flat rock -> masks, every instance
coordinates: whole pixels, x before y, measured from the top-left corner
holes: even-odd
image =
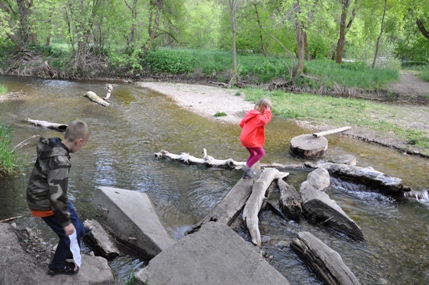
[[[162,251],[175,243],[174,239],[170,236],[161,222],[150,197],[145,193],[141,192],[108,187],[99,187],[96,191],[92,202],[100,213],[99,222],[120,241],[144,256],[148,258],[152,258]]]
[[[175,285],[179,284],[194,285],[244,284],[251,285],[289,284],[288,280],[276,270],[256,251],[254,246],[244,240],[229,227],[223,223],[209,222],[201,227],[198,232],[185,236],[174,245],[164,250],[149,262],[148,266],[135,273],[136,281],[140,284],[147,282],[151,285]]]
[[[20,243],[14,228],[10,224],[0,223],[0,246],[1,250],[0,265],[0,284],[5,285],[13,284],[44,285],[56,285],[60,284],[83,285],[107,282],[113,282],[114,278],[110,268],[106,259],[98,257],[82,254],[82,265],[79,271],[76,275],[61,275],[51,276],[47,275],[47,267],[38,264],[36,259],[31,255],[25,252]]]

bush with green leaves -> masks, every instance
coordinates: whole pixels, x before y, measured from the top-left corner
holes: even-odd
[[[168,49],[158,49],[160,50],[151,51],[147,52],[143,57],[141,61],[143,68],[152,72],[156,74],[162,72],[170,73],[175,75],[189,73],[194,71],[194,66],[195,60],[189,53],[180,51],[176,51]]]

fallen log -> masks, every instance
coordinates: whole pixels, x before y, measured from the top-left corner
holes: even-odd
[[[222,200],[222,201],[217,204],[203,219],[193,226],[191,230],[187,232],[187,234],[195,232],[202,226],[207,223],[212,221],[222,223],[230,226],[239,214],[243,208],[252,191],[252,186],[255,180],[258,176],[253,179],[240,179],[237,183]]]
[[[342,164],[328,163],[324,163],[317,166],[325,168],[331,175],[345,180],[353,181],[366,186],[374,187],[378,189],[389,193],[390,194],[403,194],[404,190],[404,186],[401,179],[396,177],[392,177],[385,175],[385,174],[370,167],[361,167],[349,165]]]
[[[67,124],[63,124],[53,123],[47,121],[39,120],[33,120],[29,118],[28,117],[27,121],[37,126],[39,126],[45,128],[56,130],[61,132],[65,132],[66,128],[67,128]]]
[[[252,193],[247,201],[243,211],[243,219],[249,231],[251,238],[252,243],[260,248],[261,246],[261,240],[260,233],[258,225],[259,221],[258,215],[264,201],[266,197],[265,195],[267,190],[271,184],[273,180],[277,179],[281,179],[287,176],[290,173],[285,173],[272,168],[267,168],[269,169],[264,169],[256,183],[253,186]]]
[[[84,97],[86,97],[92,101],[97,103],[103,106],[109,106],[110,104],[110,103],[101,98],[93,92],[91,91],[89,91],[84,94]]]
[[[302,209],[301,202],[302,204],[302,199],[300,195],[292,185],[290,185],[281,179],[278,179],[277,184],[280,191],[280,195],[279,206],[283,214],[287,217],[294,220],[299,220],[302,214]]]
[[[305,263],[309,265],[320,279],[322,279],[324,284],[331,285],[356,285],[360,284],[358,280],[343,261],[341,257],[337,252],[333,250],[319,239],[308,232],[300,232],[297,238],[293,239],[290,247],[303,259]]]
[[[172,160],[181,162],[187,164],[197,164],[204,165],[208,167],[212,167],[214,166],[229,169],[233,169],[241,167],[245,165],[245,162],[238,162],[231,159],[222,160],[216,159],[211,156],[207,155],[206,149],[204,147],[203,151],[204,155],[202,158],[197,158],[187,153],[183,153],[179,155],[170,153],[168,151],[162,150],[159,152],[154,154],[156,158],[168,158]]]

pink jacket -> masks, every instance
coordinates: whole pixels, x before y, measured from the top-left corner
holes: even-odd
[[[251,110],[246,113],[245,117],[241,120],[240,125],[242,131],[240,137],[241,144],[245,147],[252,148],[261,148],[264,146],[265,138],[264,126],[271,120],[272,114],[270,110],[266,109],[263,114],[257,110]]]

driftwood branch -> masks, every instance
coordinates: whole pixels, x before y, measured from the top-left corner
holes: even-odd
[[[21,216],[16,216],[8,218],[1,220],[0,219],[0,223],[6,223],[12,221],[16,219],[21,218]]]
[[[18,147],[22,147],[26,145],[29,140],[34,139],[40,137],[40,135],[34,135],[30,137],[19,143],[12,149],[12,154]]]
[[[91,91],[89,91],[84,94],[84,97],[86,97],[92,101],[97,103],[103,106],[109,106],[110,104],[110,103],[101,98],[93,92]]]
[[[66,128],[67,128],[67,124],[62,124],[54,123],[46,121],[40,120],[33,120],[29,118],[28,117],[27,121],[37,126],[39,126],[45,128],[56,130],[61,132],[65,132]]]
[[[273,180],[277,179],[281,179],[287,176],[288,173],[281,172],[276,169],[272,168],[268,168],[263,171],[260,177],[257,182],[253,185],[253,189],[251,194],[245,205],[243,212],[243,219],[248,229],[251,236],[251,240],[254,245],[261,247],[261,240],[260,233],[258,225],[259,222],[258,215],[263,203],[266,198],[266,192]]]
[[[104,100],[108,101],[111,95],[111,93],[113,89],[113,85],[111,84],[106,84],[107,93],[104,99]]]
[[[350,125],[345,127],[339,128],[326,131],[315,133],[313,133],[313,136],[317,137],[333,134],[340,132],[341,132],[351,129]]]
[[[245,165],[245,162],[238,162],[231,159],[222,160],[216,159],[208,155],[206,150],[204,147],[203,151],[204,155],[202,158],[197,158],[187,153],[183,153],[179,155],[170,153],[168,151],[162,150],[154,155],[157,158],[168,158],[175,161],[179,161],[186,164],[198,164],[205,165],[210,167],[214,166],[222,168],[232,169],[240,167]]]

